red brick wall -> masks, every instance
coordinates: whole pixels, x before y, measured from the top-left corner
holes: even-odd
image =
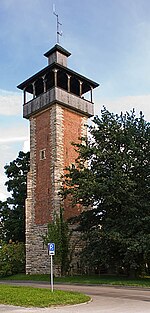
[[[50,153],[51,149],[50,144],[50,110],[47,110],[36,117],[36,189],[35,191],[36,195],[35,200],[36,198],[35,211],[35,223],[38,224],[42,224],[46,223],[51,220],[50,219],[51,205],[50,197],[51,193],[50,191],[51,187],[50,176]],[[41,160],[40,157],[40,150],[42,150],[45,149],[45,151],[46,159]]]
[[[54,196],[52,193],[52,187],[50,167],[51,167],[51,152],[52,150],[50,137],[54,135],[53,133],[50,133],[50,109],[41,113],[35,117],[36,121],[36,178],[35,197],[36,201],[35,206],[35,224],[44,224],[48,223],[51,219],[52,213],[52,197]],[[81,136],[82,116],[63,107],[63,123],[62,127],[63,131],[63,166],[65,167],[70,165],[75,162],[75,160],[77,157],[77,153],[71,143],[73,142],[78,143]],[[64,216],[66,220],[67,219],[73,216],[78,215],[81,211],[81,206],[76,206],[72,208],[70,201],[67,199],[64,204],[65,208]],[[46,158],[42,160],[40,158],[40,151],[45,149],[45,154]]]
[[[64,109],[64,115],[63,113],[64,119],[64,166],[66,167],[72,164],[73,163],[75,163],[75,159],[77,158],[77,152],[75,151],[75,147],[71,144],[72,142],[77,143],[79,142],[79,138],[81,138],[81,136],[82,116],[74,112]],[[65,219],[78,215],[81,211],[81,206],[76,206],[72,207],[71,203],[71,199],[67,198],[64,202],[64,215]]]
[[[64,129],[64,165],[65,167],[71,165],[69,164],[74,163],[75,159],[77,158],[77,154],[74,148],[71,143],[74,142],[74,143],[78,143],[81,136],[81,130],[82,116],[74,112],[64,109],[63,113],[64,121],[63,125]]]

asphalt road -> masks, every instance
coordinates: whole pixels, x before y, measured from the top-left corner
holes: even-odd
[[[92,300],[90,303],[71,306],[44,308],[28,308],[16,307],[12,306],[0,305],[0,313],[10,313],[8,312],[17,313],[71,313],[150,313],[150,289],[137,288],[121,287],[98,286],[72,285],[62,284],[60,285],[58,284],[54,286],[55,289],[79,291],[91,296]],[[48,287],[48,283],[26,282],[6,282],[15,285],[30,285],[30,286],[46,288]]]

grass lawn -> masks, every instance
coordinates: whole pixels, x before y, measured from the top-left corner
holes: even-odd
[[[0,285],[0,303],[2,304],[6,304],[18,306],[29,307],[48,307],[58,305],[77,304],[89,301],[91,298],[83,294],[75,292],[70,292],[54,290],[54,292],[51,292],[50,289],[46,289],[29,287],[2,285]]]
[[[129,279],[125,277],[120,277],[112,276],[103,275],[99,276],[68,276],[66,277],[54,278],[54,283],[70,283],[89,284],[99,284],[97,285],[104,284],[114,285],[127,286],[134,286],[145,287],[150,288],[150,277],[141,278],[137,279]],[[49,275],[32,275],[19,274],[11,276],[10,276],[4,279],[11,280],[23,280],[42,281],[46,281],[48,282],[50,280]]]

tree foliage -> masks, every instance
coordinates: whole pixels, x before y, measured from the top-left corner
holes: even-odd
[[[25,153],[20,150],[18,157],[8,165],[5,166],[5,172],[8,179],[6,183],[7,189],[10,195],[5,202],[0,202],[0,221],[1,239],[7,242],[11,239],[14,241],[20,241],[25,242],[25,225],[24,221],[25,217],[25,200],[27,196],[27,174],[29,170],[30,157],[29,152]]]
[[[25,268],[25,248],[23,243],[17,243],[11,242],[8,244],[1,242],[0,249],[0,277],[2,277],[24,272]]]
[[[69,167],[64,179],[63,196],[72,195],[74,203],[80,203],[86,208],[93,207],[90,211],[84,212],[80,217],[80,229],[83,233],[86,240],[86,245],[82,259],[90,265],[90,260],[95,261],[95,268],[104,265],[108,267],[123,268],[127,273],[131,274],[131,272],[141,273],[150,259],[150,124],[145,121],[141,111],[139,117],[136,117],[134,111],[125,114],[115,115],[104,108],[101,113],[101,119],[97,115],[92,122],[94,123],[89,129],[90,135],[90,139],[84,138],[81,144],[74,145],[80,154],[74,166]]]
[[[56,249],[55,254],[55,264],[60,267],[60,274],[64,276],[67,272],[69,267],[69,249],[71,233],[69,229],[68,223],[64,220],[63,215],[63,210],[61,209],[59,215],[55,214],[52,222],[48,224],[48,230],[47,235],[43,236],[44,242],[46,245],[51,242],[54,242],[55,244]]]

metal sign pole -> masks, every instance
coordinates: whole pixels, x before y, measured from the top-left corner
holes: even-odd
[[[51,290],[53,293],[53,255],[51,255]]]
[[[48,254],[51,256],[50,261],[51,262],[50,267],[51,268],[50,273],[50,278],[51,290],[53,293],[53,288],[54,290],[53,285],[53,255],[55,255],[55,243],[48,243]]]

